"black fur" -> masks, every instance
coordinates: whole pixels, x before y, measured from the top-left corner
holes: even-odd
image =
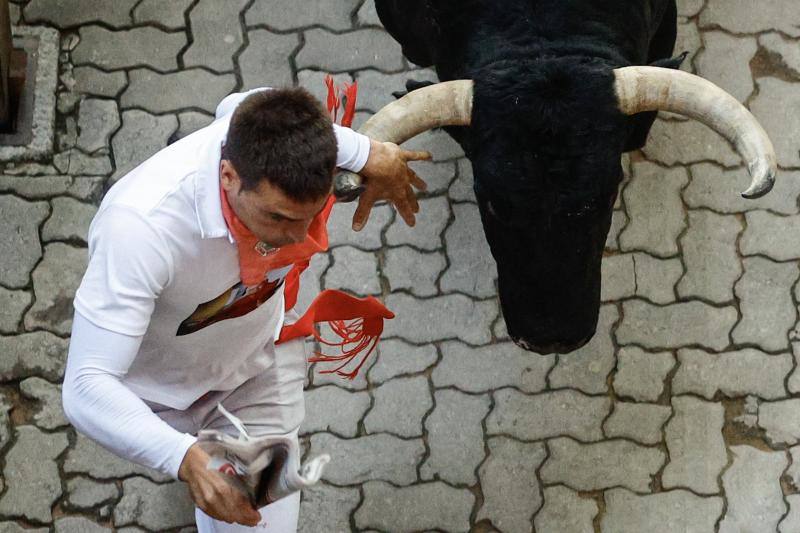
[[[446,128],[462,146],[473,165],[476,193],[486,236],[498,267],[500,298],[510,336],[540,353],[571,351],[589,340],[595,330],[599,309],[601,259],[621,175],[620,154],[643,146],[656,113],[627,117],[618,112],[613,87],[613,68],[649,64],[677,68],[682,58],[670,60],[677,30],[675,0],[375,0],[380,18],[410,60],[422,66],[434,66],[441,80],[472,79],[475,83],[474,110],[470,128]]]

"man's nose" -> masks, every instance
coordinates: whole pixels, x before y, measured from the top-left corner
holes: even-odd
[[[292,243],[298,243],[304,241],[306,237],[310,224],[306,223],[298,223],[288,230],[287,236]]]

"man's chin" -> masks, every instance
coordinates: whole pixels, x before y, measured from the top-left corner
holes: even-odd
[[[273,241],[262,239],[256,244],[256,250],[263,255],[276,251],[279,248],[285,245],[285,244],[279,242],[278,244],[273,244]]]

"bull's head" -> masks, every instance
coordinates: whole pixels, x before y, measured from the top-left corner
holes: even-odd
[[[573,351],[588,341],[595,331],[600,301],[600,269],[602,253],[622,172],[619,158],[630,141],[632,115],[647,111],[665,110],[700,120],[733,143],[747,164],[753,181],[742,194],[746,199],[760,196],[772,189],[777,163],[771,141],[752,115],[724,90],[697,76],[672,69],[638,66],[613,69],[589,61],[566,74],[555,59],[550,64],[537,59],[528,74],[514,77],[512,82],[502,73],[503,63],[491,64],[473,81],[449,81],[414,91],[378,112],[360,130],[376,139],[400,143],[428,129],[441,126],[472,125],[467,136],[467,153],[474,167],[476,193],[486,235],[498,268],[500,298],[509,334],[523,348],[542,353]],[[349,173],[337,180],[337,194],[344,196],[360,186],[358,177]],[[510,67],[517,73],[527,67],[519,62]],[[570,120],[558,119],[558,113],[567,113]],[[542,99],[541,91],[557,92]]]

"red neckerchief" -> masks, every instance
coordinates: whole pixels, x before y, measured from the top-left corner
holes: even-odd
[[[320,371],[324,373],[335,373],[353,380],[376,346],[383,329],[383,320],[394,318],[394,314],[374,297],[357,298],[336,290],[324,290],[317,296],[303,316],[293,324],[283,326],[276,344],[312,335],[324,345],[340,347],[341,354],[331,356],[316,352],[316,356],[311,358],[310,362],[333,362],[339,364],[334,369]],[[263,281],[267,273],[273,270],[293,265],[285,279],[284,297],[286,312],[295,306],[299,290],[299,276],[308,265],[312,256],[317,253],[326,251],[328,247],[327,223],[335,198],[331,195],[321,212],[315,217],[304,242],[283,246],[263,256],[255,249],[259,240],[236,216],[229,204],[226,192],[221,186],[220,191],[223,215],[227,225],[237,244],[242,282],[247,286],[257,285]],[[343,340],[332,342],[322,339],[314,324],[329,321],[332,330]],[[344,370],[364,350],[368,351],[351,371]]]
[[[224,189],[220,187],[223,215],[229,230],[237,242],[241,280],[245,286],[254,286],[262,282],[267,272],[300,262],[309,258],[316,253],[328,250],[328,238],[326,226],[335,198],[332,194],[322,210],[316,216],[309,227],[308,234],[303,242],[283,246],[279,248],[273,248],[263,256],[256,248],[260,241],[236,216],[229,203],[227,195]]]

